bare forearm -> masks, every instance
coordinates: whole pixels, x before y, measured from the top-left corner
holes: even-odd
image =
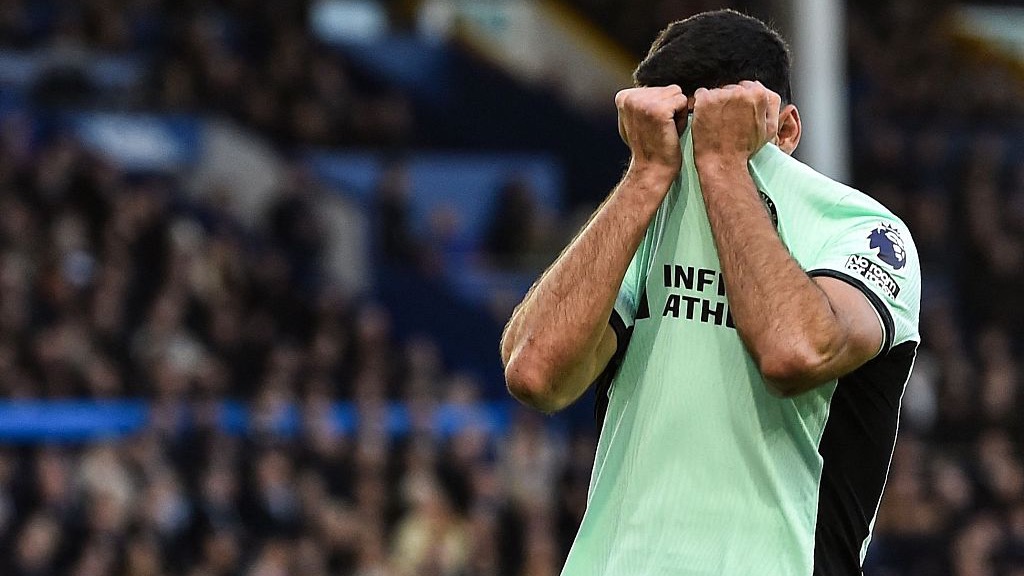
[[[857,288],[833,279],[812,280],[797,264],[779,238],[746,166],[749,159],[769,141],[781,142],[780,147],[791,153],[799,141],[800,125],[796,109],[788,105],[784,124],[781,97],[756,81],[742,81],[735,85],[695,91],[693,101],[693,127],[694,159],[722,269],[731,312],[741,339],[756,361],[768,385],[784,395],[796,395],[856,369],[879,352],[884,340],[883,329],[871,304]]]
[[[826,294],[804,272],[782,244],[743,161],[727,165],[715,158],[697,164],[708,215],[723,271],[732,314],[741,337],[766,376],[782,377],[805,370],[806,366],[828,366],[830,355],[841,349],[843,331]]]
[[[526,403],[546,411],[556,410],[569,404],[579,396],[607,364],[615,348],[615,337],[608,328],[608,320],[626,270],[645,233],[647,227],[682,165],[678,118],[687,108],[687,99],[678,85],[663,87],[640,87],[620,91],[616,96],[620,134],[630,149],[631,163],[626,175],[578,236],[533,287],[513,315],[502,338],[501,351],[509,392]]]
[[[557,408],[578,396],[602,368],[593,364],[623,277],[671,180],[663,174],[631,169],[581,232],[537,282],[514,313],[503,334],[501,354],[511,389],[519,382],[521,390],[552,399],[550,408]]]

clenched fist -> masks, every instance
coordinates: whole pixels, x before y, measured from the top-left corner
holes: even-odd
[[[632,152],[631,170],[637,169],[652,172],[670,181],[678,175],[682,162],[679,139],[681,130],[685,128],[688,101],[679,86],[672,85],[665,87],[648,87],[628,89],[618,92],[615,100],[618,111],[620,134]]]
[[[700,166],[705,163],[720,166],[745,164],[764,144],[775,139],[778,131],[781,100],[779,95],[765,87],[759,82],[744,81],[737,85],[731,85],[716,89],[699,89],[694,93],[692,129],[695,162]]]

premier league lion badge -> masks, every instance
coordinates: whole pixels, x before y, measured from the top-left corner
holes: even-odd
[[[883,223],[879,227],[875,228],[871,233],[868,238],[870,242],[870,248],[878,250],[877,255],[880,260],[889,265],[896,270],[903,268],[906,264],[906,250],[903,240],[896,229],[890,225]]]

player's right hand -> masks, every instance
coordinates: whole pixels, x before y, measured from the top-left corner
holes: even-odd
[[[687,107],[688,100],[679,86],[672,85],[665,87],[645,87],[622,90],[616,96],[615,100],[618,112],[620,134],[632,152],[631,169],[650,170],[670,180],[675,179],[681,168],[680,131],[684,129],[688,112]]]

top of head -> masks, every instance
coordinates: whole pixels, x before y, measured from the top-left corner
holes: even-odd
[[[730,10],[718,10],[702,13],[671,24],[659,34],[648,54],[634,72],[634,81],[637,86],[665,86],[673,84],[680,86],[685,94],[690,95],[698,88],[717,88],[745,80],[760,81],[764,86],[780,95],[784,104],[792,102],[790,75],[791,63],[789,48],[780,35],[758,19]]]

